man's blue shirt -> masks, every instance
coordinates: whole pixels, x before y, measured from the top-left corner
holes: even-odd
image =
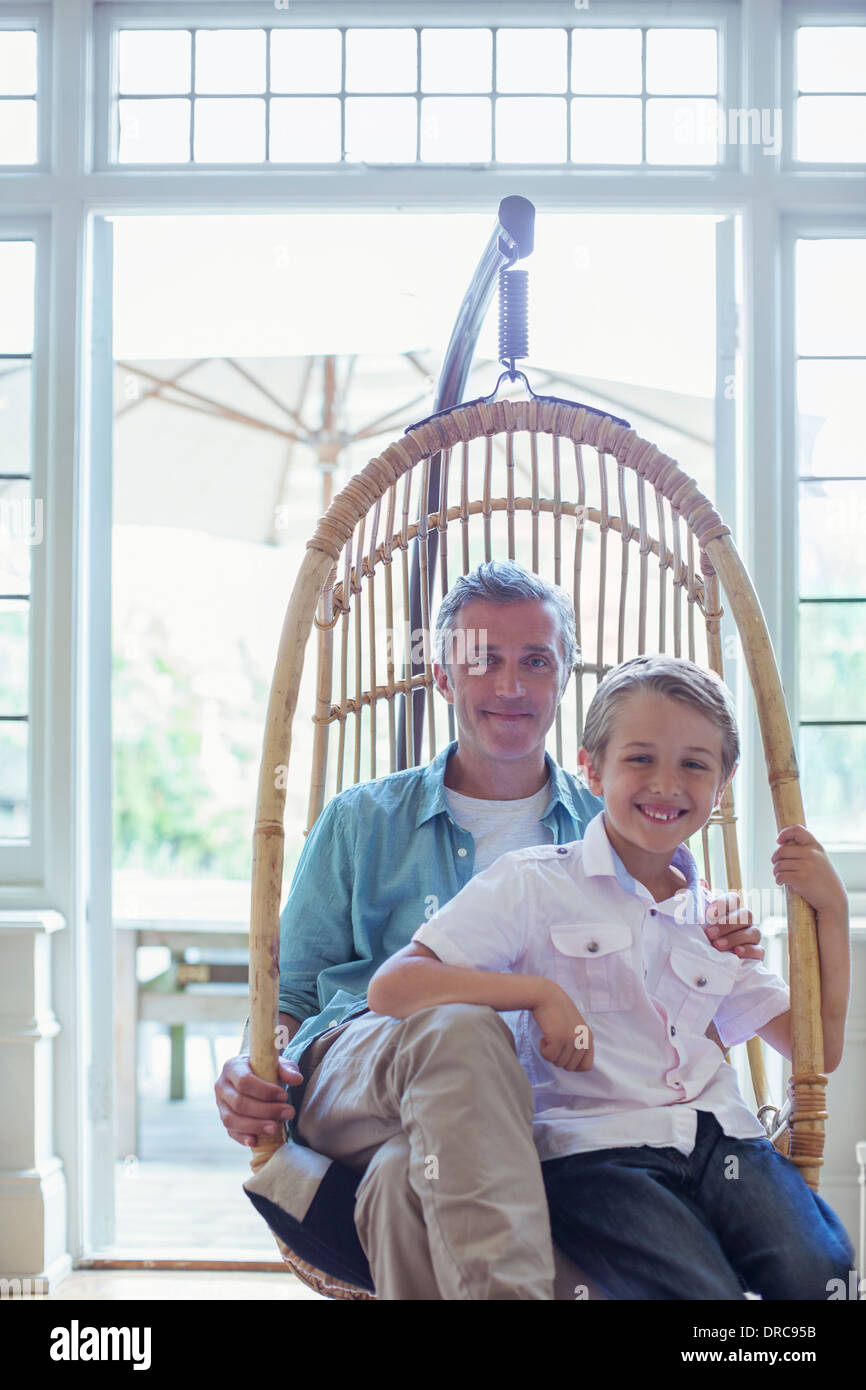
[[[283,1054],[296,1061],[318,1035],[365,1005],[368,982],[383,961],[408,944],[419,924],[457,894],[473,875],[475,851],[473,836],[454,822],[444,794],[445,763],[458,745],[453,741],[432,762],[352,787],[334,797],[319,816],[304,845],[281,918],[279,1009],[304,1022]],[[550,780],[550,799],[540,820],[552,830],[554,844],[576,841],[604,804],[545,754]]]

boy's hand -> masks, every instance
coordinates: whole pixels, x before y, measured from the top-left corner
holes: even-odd
[[[543,1035],[540,1045],[542,1056],[549,1062],[570,1071],[591,1069],[593,1062],[593,1046],[591,1033],[585,1021],[565,991],[553,981],[545,981],[546,988],[541,1002],[531,1011]]]
[[[748,909],[742,908],[739,893],[730,892],[709,902],[707,906],[707,922],[704,928],[708,940],[719,950],[732,952],[742,959],[764,960],[765,951],[760,946],[761,935],[760,929],[752,925],[752,914]]]
[[[847,897],[841,880],[822,847],[815,837],[800,824],[781,829],[777,838],[779,847],[771,856],[776,882],[792,889],[802,896],[817,912],[847,912]]]

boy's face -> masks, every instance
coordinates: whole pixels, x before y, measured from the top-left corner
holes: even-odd
[[[611,736],[600,767],[594,765],[583,747],[578,756],[593,793],[604,797],[606,825],[623,841],[648,853],[669,854],[706,823],[728,783],[722,772],[722,734],[716,724],[687,703],[651,691],[629,693],[617,706]]]

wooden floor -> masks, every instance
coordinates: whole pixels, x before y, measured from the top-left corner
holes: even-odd
[[[257,1273],[114,1270],[77,1270],[66,1278],[47,1300],[138,1301],[178,1301],[191,1300],[260,1302],[306,1300],[326,1301],[287,1272],[278,1274]]]
[[[142,1097],[139,1154],[117,1162],[115,1191],[116,1231],[113,1249],[149,1256],[188,1254],[197,1257],[279,1260],[279,1253],[268,1229],[241,1187],[251,1172],[247,1152],[228,1137],[220,1121],[213,1097],[173,1101]]]
[[[177,1260],[280,1263],[279,1271],[261,1272],[118,1268],[77,1269],[64,1280],[49,1297],[56,1300],[263,1301],[323,1300],[282,1266],[275,1242],[241,1187],[250,1170],[247,1152],[227,1137],[211,1096],[180,1101],[141,1097],[139,1154],[117,1161],[115,1191],[116,1234],[114,1243],[93,1253],[98,1261]]]

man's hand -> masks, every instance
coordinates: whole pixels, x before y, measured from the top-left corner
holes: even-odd
[[[532,1009],[533,1015],[543,1035],[540,1045],[542,1056],[549,1062],[570,1071],[591,1069],[593,1062],[593,1043],[589,1027],[565,991],[553,981],[543,980],[544,989],[541,1002]]]
[[[707,924],[703,927],[708,940],[719,950],[733,951],[739,958],[763,961],[765,952],[759,945],[761,938],[760,929],[752,925],[752,915],[749,910],[741,907],[739,893],[730,892],[712,900],[707,907]]]
[[[251,1068],[249,1056],[243,1055],[229,1059],[223,1067],[214,1089],[220,1117],[230,1137],[240,1144],[249,1147],[256,1145],[260,1136],[278,1133],[284,1122],[294,1116],[294,1108],[288,1104],[285,1086],[299,1085],[303,1079],[295,1063],[280,1056],[278,1063],[278,1072],[282,1085],[269,1083],[256,1076]]]

